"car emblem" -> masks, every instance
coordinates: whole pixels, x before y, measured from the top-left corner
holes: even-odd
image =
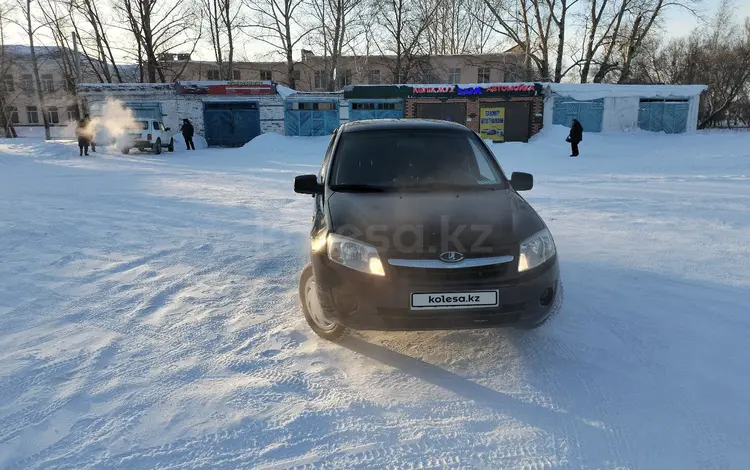
[[[454,263],[462,261],[464,258],[463,254],[453,251],[449,251],[441,254],[440,257],[441,260],[448,263]]]

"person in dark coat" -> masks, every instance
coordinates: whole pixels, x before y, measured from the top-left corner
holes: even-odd
[[[574,119],[572,122],[572,124],[569,136],[567,140],[571,143],[572,152],[570,156],[575,157],[579,156],[579,151],[578,144],[582,141],[583,133],[583,129],[581,124],[578,120]]]
[[[95,148],[94,135],[94,129],[92,125],[91,126],[91,121],[90,117],[87,113],[82,120],[85,122],[86,135],[84,136],[88,139],[88,143],[91,148],[92,152],[96,152]]]
[[[89,141],[88,132],[88,123],[84,118],[78,121],[75,133],[78,139],[79,153],[80,156],[88,156]]]
[[[185,118],[182,125],[181,130],[186,144],[187,150],[195,150],[194,142],[193,141],[194,130],[193,126],[187,118]]]

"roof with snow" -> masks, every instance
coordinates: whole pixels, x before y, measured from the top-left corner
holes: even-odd
[[[544,83],[544,88],[558,95],[572,98],[578,100],[589,100],[610,97],[668,98],[684,98],[697,96],[707,89],[707,85],[631,85],[588,83],[584,84],[566,83]]]

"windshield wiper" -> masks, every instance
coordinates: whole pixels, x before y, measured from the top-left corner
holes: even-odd
[[[364,184],[338,184],[332,186],[331,189],[335,191],[348,192],[385,192],[390,190],[391,188],[379,186]]]
[[[482,190],[497,189],[501,187],[501,183],[485,184],[468,184],[448,183],[444,182],[440,183],[429,183],[409,185],[398,188],[407,191],[451,190]]]

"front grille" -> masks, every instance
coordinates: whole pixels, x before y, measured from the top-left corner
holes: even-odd
[[[477,284],[490,284],[494,282],[500,283],[508,281],[509,270],[513,263],[505,263],[496,265],[471,268],[446,269],[432,268],[421,268],[390,266],[391,271],[395,274],[394,278],[399,281],[407,282],[411,285],[437,287],[444,285],[449,286],[457,286]]]

